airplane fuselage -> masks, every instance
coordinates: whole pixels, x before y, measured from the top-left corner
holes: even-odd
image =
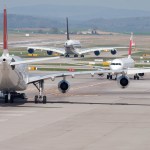
[[[135,65],[135,64],[134,60],[130,57],[131,58],[127,58],[115,59],[111,62],[110,67],[111,70],[115,71],[119,70],[117,71],[129,68],[133,68]]]
[[[81,44],[80,41],[74,40],[69,40],[67,41],[66,41],[64,46],[65,48],[66,54],[78,54],[77,49],[81,48]]]
[[[28,74],[27,69],[27,65],[23,64],[18,65],[14,66],[12,66],[11,67],[10,62],[20,61],[22,60],[21,58],[16,56],[12,56],[6,57],[2,56],[1,58],[0,56],[0,91],[7,92],[21,91],[26,89],[27,87]]]

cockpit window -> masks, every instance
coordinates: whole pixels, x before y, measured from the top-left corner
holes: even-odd
[[[111,65],[120,65],[121,67],[121,63],[111,63]]]

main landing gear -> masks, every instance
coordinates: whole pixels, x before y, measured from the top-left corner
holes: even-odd
[[[134,80],[139,80],[140,77],[139,77],[137,73],[135,76],[134,74]]]
[[[10,102],[8,103],[14,103],[14,99],[17,98],[25,99],[26,97],[24,93],[10,92],[12,93],[6,93],[4,97],[4,102],[6,103]]]
[[[107,80],[108,79],[112,80],[112,75],[108,74],[107,76]]]
[[[46,104],[47,102],[47,97],[45,96],[43,96],[44,84],[44,80],[42,80],[36,83],[33,83],[38,90],[39,91],[39,95],[35,95],[35,99],[34,100],[35,104],[40,103]]]

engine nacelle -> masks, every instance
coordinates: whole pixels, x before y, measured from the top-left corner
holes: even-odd
[[[144,76],[144,73],[138,73],[139,76],[142,77]]]
[[[114,55],[118,52],[116,51],[118,50],[114,49],[112,51],[111,49],[111,54]]]
[[[49,55],[52,55],[53,53],[53,51],[47,51],[48,56]]]
[[[58,88],[62,93],[66,93],[69,89],[70,85],[66,80],[63,80],[58,83]]]
[[[117,78],[117,83],[118,81],[119,86],[121,86],[121,88],[126,88],[129,84],[129,78],[126,76],[122,75]]]
[[[33,54],[35,51],[36,50],[32,48],[28,48],[28,52],[29,54]]]
[[[94,53],[97,57],[98,56],[100,55],[100,51],[96,50],[98,51],[94,51]]]

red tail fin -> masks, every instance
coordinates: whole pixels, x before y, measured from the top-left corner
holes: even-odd
[[[130,57],[131,56],[132,46],[136,45],[135,44],[133,41],[133,33],[131,33],[130,42],[128,52],[128,57]]]
[[[6,8],[4,8],[4,12],[3,21],[3,52],[4,54],[8,54],[8,41],[7,28],[7,13]]]

